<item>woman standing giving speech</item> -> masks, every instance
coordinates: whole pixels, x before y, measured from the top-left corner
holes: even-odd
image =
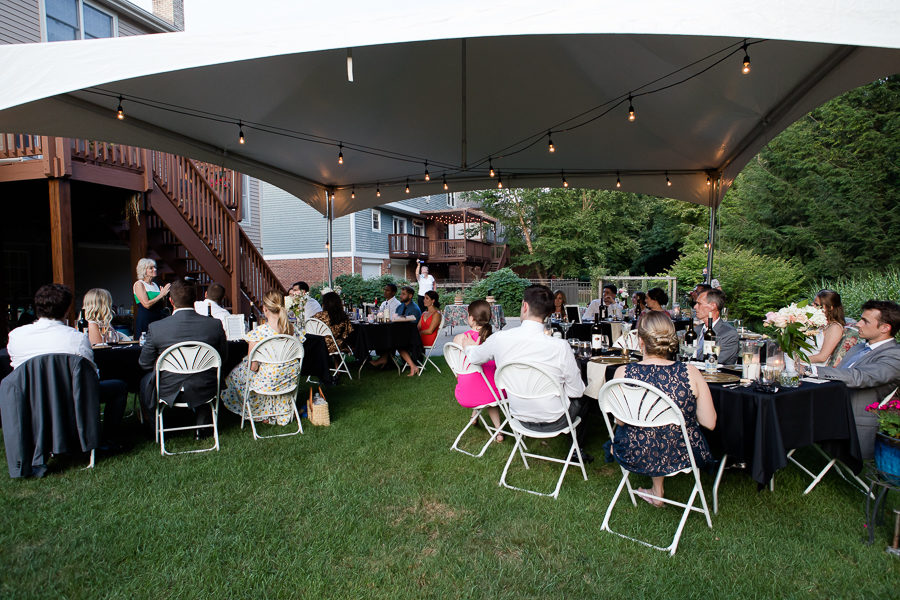
[[[417,262],[416,273],[418,284],[418,305],[422,313],[424,313],[426,309],[424,302],[424,299],[426,292],[434,290],[435,284],[435,280],[433,276],[429,274],[429,268],[423,264],[423,261],[419,260]]]
[[[142,333],[147,331],[150,323],[165,318],[166,314],[166,306],[165,299],[169,291],[170,283],[160,288],[153,280],[157,274],[157,265],[153,259],[143,258],[138,261],[136,269],[138,279],[133,286],[133,291],[137,309],[134,332],[134,339],[139,340]]]

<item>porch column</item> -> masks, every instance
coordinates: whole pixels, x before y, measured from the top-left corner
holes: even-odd
[[[74,264],[74,251],[71,220],[71,188],[69,179],[49,178],[50,226],[52,270],[54,283],[60,283],[69,287],[74,295],[75,289]],[[75,320],[74,301],[69,310],[68,318],[70,323],[74,324]]]

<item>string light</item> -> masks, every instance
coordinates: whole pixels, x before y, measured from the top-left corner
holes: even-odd
[[[568,188],[570,186],[569,185],[565,177],[564,172],[561,172],[562,182],[562,184],[564,188]]]
[[[706,182],[707,186],[710,186],[711,184],[711,177],[708,175]]]
[[[498,189],[502,189],[503,187],[502,178],[498,170],[497,174],[498,182],[497,187]]]
[[[668,175],[668,174],[667,170],[665,174],[666,181],[666,185],[669,187],[673,186],[672,185],[672,183]]]
[[[743,45],[744,55],[742,63],[742,73],[745,75],[749,73],[751,69],[750,62],[750,58],[748,52],[748,47],[746,39]]]
[[[555,152],[555,148],[552,140],[551,133],[548,129],[548,150],[551,154]]]
[[[636,118],[632,100],[632,96],[630,93],[628,99],[629,100],[628,117],[629,122],[634,122]]]
[[[123,120],[125,119],[125,115],[124,110],[122,106],[122,97],[123,96],[119,95],[118,100],[117,115],[117,119],[119,120]]]
[[[239,121],[239,144],[245,144],[245,140],[244,133],[242,127],[242,123],[243,122]]]
[[[380,188],[380,184],[376,184],[376,197],[380,198],[381,196]]]
[[[351,193],[351,199],[355,199],[355,187],[353,187]]]
[[[621,183],[619,175],[619,172],[617,172],[616,186],[617,188],[621,188]]]
[[[445,191],[450,189],[446,179],[446,175],[442,176],[443,182],[443,188]]]
[[[495,177],[495,173],[494,169],[492,165],[492,160],[493,159],[489,158],[489,175],[491,178]]]
[[[405,189],[405,193],[409,194],[410,193],[409,180],[407,177]]]
[[[344,160],[343,154],[342,151],[342,143],[340,143],[339,146],[338,164],[343,166]]]
[[[424,179],[426,182],[430,181],[430,176],[427,166],[428,168],[428,161],[425,161],[425,170]]]

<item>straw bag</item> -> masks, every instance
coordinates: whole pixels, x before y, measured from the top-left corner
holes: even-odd
[[[314,396],[312,387],[309,391],[309,398],[307,402],[307,413],[310,423],[315,426],[330,426],[330,417],[328,404],[325,400],[325,396],[321,387],[318,387],[318,395],[321,399],[321,403],[314,403]]]

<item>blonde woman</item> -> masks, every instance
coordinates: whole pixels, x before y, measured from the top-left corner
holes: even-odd
[[[137,312],[134,331],[134,339],[139,339],[141,334],[147,331],[150,323],[165,318],[166,299],[171,285],[167,284],[161,288],[153,280],[157,274],[157,265],[153,259],[143,258],[138,261],[136,269],[138,279],[133,286],[134,299],[137,306]]]
[[[112,315],[112,298],[110,293],[105,289],[99,288],[95,288],[88,291],[84,297],[82,307],[85,314],[85,318],[88,322],[88,334],[91,344],[94,345],[105,342],[103,333],[111,327]]]
[[[249,354],[258,343],[273,336],[282,334],[293,335],[293,328],[288,319],[281,292],[273,290],[266,293],[263,300],[263,314],[266,320],[243,337],[249,344],[248,355],[232,371],[226,379],[226,388],[222,394],[222,401],[226,408],[236,414],[241,415],[243,411],[243,403],[245,391],[252,375],[254,382],[254,386],[265,391],[276,392],[289,386],[299,377],[300,365],[297,361],[285,364],[248,363]],[[255,420],[271,424],[286,425],[291,421],[291,404],[294,400],[294,393],[260,396],[250,391],[249,401]],[[255,415],[276,412],[287,413],[276,417],[257,417]]]

